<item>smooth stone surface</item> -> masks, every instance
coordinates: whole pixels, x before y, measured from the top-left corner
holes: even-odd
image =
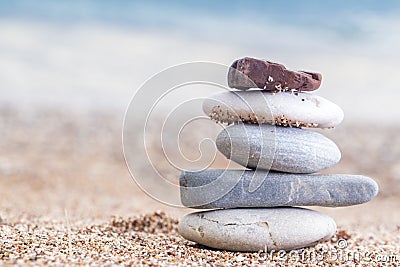
[[[216,139],[216,143],[218,150],[228,158],[240,164],[245,167],[279,171],[293,173],[310,173],[317,172],[330,167],[339,162],[341,157],[341,153],[335,143],[321,134],[313,131],[286,127],[275,127],[271,125],[253,125],[241,124],[228,127],[221,132]]]
[[[311,210],[299,208],[271,208],[259,209],[253,208],[251,209],[239,209],[217,210],[192,213],[185,216],[181,219],[178,228],[181,235],[187,239],[209,247],[226,250],[256,252],[256,251],[287,250],[311,246],[320,241],[328,240],[336,231],[336,225],[332,218],[321,213]]]
[[[261,207],[294,206],[314,206],[337,207],[355,205],[367,202],[377,195],[378,191],[378,186],[376,182],[370,178],[359,175],[335,174],[312,175],[302,174],[293,174],[269,171],[231,170],[205,170],[203,171],[191,172],[187,171],[183,172],[180,177],[180,185],[181,201],[183,205],[187,207],[208,209],[213,208]],[[251,182],[259,182],[259,186],[255,188],[251,188]],[[212,188],[222,188],[227,189],[224,191],[212,190]],[[203,190],[206,185],[213,185],[211,189]]]
[[[283,92],[274,94],[270,92],[258,90],[252,90],[248,91],[232,91],[215,94],[204,100],[203,105],[203,110],[210,118],[219,122],[231,124],[232,123],[242,122],[252,124],[260,124],[267,123],[281,126],[304,127],[330,128],[336,126],[342,122],[344,115],[340,107],[326,99],[310,93],[300,92]]]
[[[264,60],[247,57],[240,59],[233,62],[228,73],[228,86],[244,90],[257,87],[261,89],[273,91],[278,90],[296,89],[302,91],[313,91],[320,87],[322,79],[322,75],[319,73],[304,71],[293,71],[286,69],[284,65]]]

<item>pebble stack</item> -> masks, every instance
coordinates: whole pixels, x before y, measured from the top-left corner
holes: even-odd
[[[343,119],[343,111],[339,106],[311,92],[321,86],[322,75],[318,73],[288,70],[283,65],[253,58],[242,58],[233,63],[228,74],[228,84],[233,90],[211,96],[203,102],[203,110],[212,119],[229,125],[217,136],[216,144],[219,151],[229,159],[249,169],[246,170],[219,170],[185,171],[180,175],[181,199],[184,206],[197,209],[213,209],[188,214],[181,219],[179,225],[179,232],[184,238],[212,248],[247,252],[288,250],[307,247],[328,239],[336,233],[336,225],[333,219],[322,213],[297,206],[340,207],[361,204],[369,201],[378,194],[378,185],[371,178],[360,175],[340,174],[314,174],[338,163],[342,155],[334,142],[311,128],[332,128],[340,124]]]

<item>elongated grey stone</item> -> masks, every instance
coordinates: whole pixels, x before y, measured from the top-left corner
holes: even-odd
[[[187,239],[209,247],[226,250],[255,252],[256,251],[287,250],[311,246],[320,241],[328,240],[336,231],[336,225],[332,218],[319,212],[300,208],[265,208],[261,209],[254,208],[250,209],[239,209],[217,210],[192,213],[185,216],[181,219],[178,228],[181,235]]]
[[[355,205],[367,202],[377,195],[378,191],[378,186],[376,182],[370,178],[359,175],[337,174],[314,175],[302,174],[293,174],[259,170],[255,171],[245,170],[206,170],[194,172],[184,171],[180,177],[180,191],[182,204],[187,207],[206,209],[217,208],[260,207],[295,206],[316,206],[335,207]],[[232,189],[221,192],[214,190],[200,190],[205,186],[211,182],[215,183],[213,187],[224,188],[227,184]],[[258,181],[259,186],[251,190],[251,182]]]
[[[241,124],[228,127],[221,132],[216,139],[216,143],[218,150],[228,158],[246,167],[255,168],[293,173],[314,173],[330,167],[339,162],[341,157],[341,153],[335,143],[321,134],[310,130],[304,130],[296,128],[280,127],[275,127],[271,125],[251,125]]]

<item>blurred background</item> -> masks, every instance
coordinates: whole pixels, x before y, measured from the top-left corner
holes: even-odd
[[[342,162],[328,171],[369,175],[379,182],[381,189],[379,197],[371,203],[347,209],[326,209],[343,224],[356,222],[361,217],[365,223],[375,222],[392,224],[400,220],[397,210],[400,206],[400,140],[398,136],[400,111],[398,104],[400,94],[398,77],[400,53],[400,1],[343,1],[207,1],[121,1],[89,0],[81,1],[53,0],[21,1],[0,1],[0,215],[5,218],[27,213],[52,218],[63,216],[66,208],[72,217],[87,217],[100,218],[114,214],[128,214],[155,209],[167,209],[175,215],[185,211],[164,206],[144,194],[132,181],[124,163],[121,141],[122,125],[124,113],[135,91],[151,76],[168,67],[185,62],[208,61],[230,65],[235,59],[247,56],[262,58],[285,64],[289,69],[317,71],[323,73],[323,84],[317,93],[340,105],[345,113],[345,122],[336,129],[322,131],[338,144],[343,154]]]
[[[125,109],[134,91],[148,78],[167,67],[185,62],[198,61],[210,61],[230,65],[234,59],[246,56],[258,57],[284,63],[288,68],[320,71],[323,75],[323,85],[319,94],[328,97],[345,109],[346,119],[358,119],[392,123],[400,114],[396,103],[400,95],[396,79],[400,55],[400,3],[396,1],[326,1],[322,4],[317,0],[301,1],[204,1],[192,3],[181,1],[123,1],[87,0],[83,1],[51,0],[37,1],[0,1],[0,60],[1,102],[19,106],[28,105],[102,109],[107,108]]]

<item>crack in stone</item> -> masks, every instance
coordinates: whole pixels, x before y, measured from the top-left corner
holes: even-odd
[[[201,219],[208,221],[213,222],[218,224],[220,222],[217,220],[215,220],[204,217],[204,215],[202,214],[197,214],[197,216]]]
[[[224,226],[234,226],[239,224],[236,223],[228,223],[224,224]]]
[[[258,225],[263,226],[267,228],[268,232],[268,234],[271,240],[274,247],[278,247],[276,242],[273,237],[272,233],[271,233],[269,225],[267,221],[263,221],[265,222],[259,222],[245,223],[241,223],[229,222],[222,225],[225,226],[239,226]],[[204,237],[204,228],[201,226],[200,225],[197,229],[191,225],[189,225],[187,226],[200,233],[198,234],[202,237]],[[196,215],[199,217],[204,220],[219,224],[220,222],[216,220],[208,219],[210,218],[205,218],[204,215]]]
[[[188,227],[195,231],[196,231],[196,229],[193,225],[187,224]]]
[[[259,225],[260,223],[261,222],[246,223],[242,223],[228,222],[230,223],[226,223],[222,226],[242,226],[255,225]]]
[[[267,221],[263,222],[261,222],[261,224],[266,226],[267,227],[269,236],[273,244],[274,247],[275,245],[275,249],[277,247],[277,243],[276,242],[273,238],[272,233],[271,233],[269,225]]]

